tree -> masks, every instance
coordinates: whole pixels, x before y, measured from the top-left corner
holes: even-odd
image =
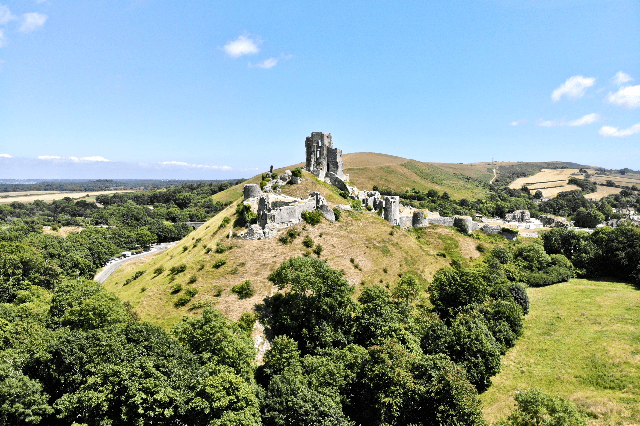
[[[430,296],[430,300],[433,305],[436,312],[445,320],[453,318],[466,307],[473,304],[481,304],[487,299],[490,289],[490,285],[486,283],[480,271],[472,269],[459,269],[445,268],[437,272],[434,277],[433,281],[429,287]]]
[[[253,363],[255,352],[253,341],[248,333],[243,330],[238,324],[223,316],[221,312],[210,308],[205,308],[200,318],[185,317],[175,325],[172,331],[177,340],[190,350],[194,354],[199,356],[203,364],[210,363],[227,366],[233,369],[235,373],[248,381],[252,380],[254,368]]]
[[[576,213],[574,219],[576,226],[580,227],[589,228],[594,228],[605,220],[605,216],[599,211],[594,208],[587,210],[581,207]]]
[[[578,411],[573,403],[564,399],[545,394],[539,389],[533,389],[529,390],[521,391],[516,392],[515,399],[518,407],[499,425],[510,426],[587,426],[586,417]]]
[[[300,257],[287,260],[267,278],[285,293],[278,293],[265,299],[264,303],[257,308],[261,321],[270,328],[274,336],[287,335],[297,341],[303,354],[310,353],[320,348],[345,347],[352,339],[353,321],[352,317],[355,310],[355,304],[351,298],[354,289],[343,277],[343,273],[332,269],[324,262],[319,259],[310,257]]]

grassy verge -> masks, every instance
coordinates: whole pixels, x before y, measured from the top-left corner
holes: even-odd
[[[637,425],[640,418],[640,291],[626,283],[574,279],[569,282],[543,288],[530,288],[531,311],[525,320],[525,332],[514,348],[509,351],[503,360],[502,372],[494,378],[492,386],[482,397],[486,419],[491,422],[507,415],[514,404],[513,396],[516,390],[527,388],[541,388],[544,392],[560,395],[571,400],[590,417],[589,425]]]

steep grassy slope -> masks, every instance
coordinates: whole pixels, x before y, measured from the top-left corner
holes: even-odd
[[[546,392],[560,395],[573,401],[590,416],[590,425],[637,425],[640,418],[640,292],[629,284],[575,279],[569,282],[542,288],[529,288],[528,292],[531,300],[531,312],[525,319],[525,334],[505,356],[501,373],[493,379],[493,386],[482,396],[487,420],[494,421],[506,415],[514,404],[513,397],[516,390],[539,387]]]
[[[302,223],[292,227],[301,233],[291,244],[283,244],[277,238],[255,241],[227,238],[233,224],[219,228],[224,216],[234,217],[235,203],[167,251],[152,257],[131,262],[115,272],[105,283],[107,288],[132,305],[142,319],[167,327],[184,315],[196,315],[204,306],[214,306],[228,316],[235,319],[276,290],[266,278],[287,258],[303,255],[308,249],[301,244],[306,235],[323,248],[321,256],[331,267],[344,270],[348,281],[356,287],[358,293],[362,286],[380,282],[391,287],[399,280],[398,274],[415,273],[429,280],[438,269],[455,259],[465,262],[480,255],[476,248],[478,240],[460,234],[452,228],[433,226],[426,229],[406,231],[395,228],[374,213],[366,212],[344,212],[340,221],[333,223],[323,220],[317,227]],[[253,297],[241,301],[230,289],[248,279],[252,280],[256,292]],[[175,307],[174,302],[189,288],[198,289],[198,294],[185,307]],[[145,271],[142,276],[125,285],[125,281],[139,271]],[[170,268],[185,265],[185,272],[170,274]],[[319,189],[328,199],[333,192],[319,185]],[[219,245],[232,247],[224,253],[215,253]],[[179,284],[183,290],[172,295],[172,289]],[[226,263],[218,268],[213,265],[223,259]],[[160,267],[165,269],[157,275],[153,271]],[[279,231],[278,237],[292,229]]]

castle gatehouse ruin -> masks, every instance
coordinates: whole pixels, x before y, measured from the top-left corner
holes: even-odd
[[[344,174],[342,155],[342,150],[333,147],[332,137],[331,133],[317,132],[312,132],[310,136],[305,139],[306,157],[306,164],[305,169],[309,172],[317,176],[321,181],[328,177],[334,177],[347,182],[350,176]]]

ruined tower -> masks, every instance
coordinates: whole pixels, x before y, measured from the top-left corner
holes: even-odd
[[[331,133],[317,132],[312,132],[311,136],[306,138],[305,142],[306,154],[306,170],[316,175],[319,179],[323,180],[327,177],[336,177],[343,181],[348,181],[348,175],[344,175],[342,156],[342,150],[333,147],[332,138]]]

